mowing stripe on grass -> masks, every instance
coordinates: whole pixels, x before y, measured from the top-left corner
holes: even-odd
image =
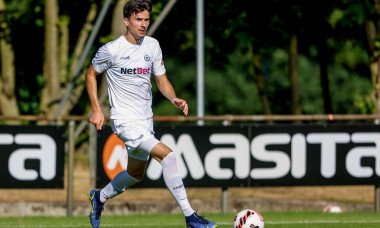
[[[0,228],[71,228],[82,227],[86,226],[87,227],[92,227],[89,225],[82,224],[80,225],[35,225],[30,226],[26,225],[5,225],[7,226],[0,225]],[[102,224],[101,227],[131,227],[129,226],[138,227],[154,227],[158,225],[156,224]],[[182,227],[184,223],[175,223],[171,224],[165,224],[165,226],[172,227],[177,227],[182,225]]]
[[[366,223],[380,223],[380,220],[313,220],[307,221],[309,220],[305,220],[301,221],[266,221],[265,224],[277,225],[294,224],[332,224],[343,223],[347,224]]]
[[[312,220],[308,221],[304,220],[302,221],[266,221],[265,224],[276,225],[280,225],[303,224],[335,224],[339,223],[352,224],[376,224],[380,223],[380,220]],[[84,227],[86,224],[81,224],[79,225],[40,225],[36,226],[36,225],[31,226],[23,225],[9,225],[5,226],[0,224],[0,228],[32,228],[30,227],[37,228],[67,228]],[[127,227],[131,226],[136,227],[154,227],[158,224],[138,224],[126,223],[124,224],[102,224],[102,227]],[[169,223],[164,226],[171,227],[176,227],[183,226],[184,223]],[[218,225],[232,225],[232,222],[219,222]]]

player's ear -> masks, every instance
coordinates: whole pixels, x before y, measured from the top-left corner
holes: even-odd
[[[124,17],[124,23],[126,27],[129,25],[129,21],[128,18]]]

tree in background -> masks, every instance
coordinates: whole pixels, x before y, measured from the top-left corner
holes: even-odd
[[[74,75],[79,63],[79,59],[83,51],[88,38],[93,28],[95,19],[98,14],[98,9],[100,8],[96,2],[91,2],[88,8],[87,17],[86,15],[85,20],[79,32],[72,54],[70,55],[69,50],[71,43],[69,39],[62,39],[61,46],[61,53],[65,53],[65,55],[70,56],[65,58],[60,60],[61,66],[61,72],[68,72],[60,74],[61,81],[60,98],[63,97],[66,90]],[[60,115],[68,115],[73,108],[79,103],[85,88],[84,77],[78,77],[75,82],[75,85],[67,101],[64,105]],[[65,14],[61,15],[61,21],[68,21],[70,16],[70,12],[65,12]],[[65,31],[69,31],[68,23],[60,23],[61,31]],[[84,65],[81,70],[80,75],[85,75],[86,66]],[[61,37],[65,37],[63,32],[61,32]],[[67,52],[62,51],[67,49]],[[74,19],[72,22],[75,23]]]
[[[69,61],[69,31],[68,27],[70,19],[68,15],[64,15],[59,16],[58,4],[57,0],[45,0],[45,48],[44,69],[43,73],[44,79],[44,85],[42,89],[40,108],[40,112],[47,115],[55,115],[59,104],[71,80],[75,70],[78,64],[78,60],[93,26],[93,22],[97,14],[97,7],[96,3],[91,3],[85,22],[79,34],[71,61]],[[78,102],[84,89],[83,77],[79,77],[72,92],[61,113],[61,115],[67,115],[70,111]],[[83,75],[84,70],[81,74]]]
[[[369,113],[371,109],[363,111],[362,100],[366,99],[369,79],[369,60],[365,53],[367,42],[364,31],[365,11],[366,4],[361,0],[337,1],[330,2],[327,7],[317,1],[307,1],[299,0],[290,2],[277,0],[243,2],[230,0],[205,2],[205,101],[206,115],[239,114],[268,114]],[[78,60],[90,33],[95,19],[104,1],[96,0],[59,1],[55,0],[3,0],[6,4],[9,35],[7,39],[14,49],[15,81],[16,86],[14,91],[20,114],[55,114],[55,110],[72,78],[74,69],[78,67]],[[165,65],[180,96],[185,98],[192,107],[196,107],[196,54],[195,1],[178,1],[173,9],[153,36],[159,40],[164,53]],[[87,67],[95,50],[111,38],[117,29],[110,26],[117,18],[122,20],[120,7],[125,0],[113,1],[113,11],[109,12],[95,41],[94,46],[82,67]],[[75,82],[75,87],[60,115],[72,114],[81,115],[86,113],[88,103],[81,74]],[[153,107],[158,115],[179,114],[168,110],[166,101],[159,96],[154,96]],[[154,10],[151,22],[169,0],[153,0]],[[1,47],[1,55],[10,54]],[[0,97],[4,97],[4,91],[0,91]],[[181,19],[181,27],[176,23]],[[195,114],[194,108],[189,113]],[[13,58],[2,58],[8,61]]]
[[[0,50],[1,54],[0,58],[1,62],[0,81],[0,114],[5,115],[15,116],[19,114],[19,109],[17,103],[15,84],[16,77],[15,72],[15,67],[14,62],[15,56],[13,46],[11,42],[12,37],[11,37],[6,10],[6,6],[4,0],[0,0]]]
[[[380,114],[380,26],[380,0],[372,0],[372,9],[366,22],[365,25],[369,51],[368,50],[370,61],[370,65],[371,79],[373,87],[373,94],[375,106],[375,113]]]
[[[342,113],[375,113],[375,98],[373,94],[375,86],[371,81],[371,74],[370,67],[371,63],[370,56],[367,30],[368,22],[373,16],[373,9],[372,0],[365,1],[357,0],[351,0],[349,1],[334,1],[328,5],[332,8],[326,16],[330,29],[327,41],[325,46],[328,48],[328,56],[331,58],[328,70],[331,75],[329,79],[333,110]]]
[[[8,9],[7,11],[2,10],[2,28],[4,32],[2,38],[4,46],[1,51],[3,64],[2,70],[9,72],[3,75],[9,78],[3,81],[5,89],[0,94],[0,99],[8,98],[1,103],[7,108],[2,108],[0,113],[9,115],[14,114],[15,107],[21,109],[21,113],[55,115],[56,110],[71,79],[90,32],[97,14],[98,2],[85,0],[73,2],[52,0],[22,0],[6,1],[2,0],[1,3],[5,3]],[[72,92],[61,113],[66,116],[77,104],[82,95],[84,88],[83,77],[79,77]],[[14,103],[13,107],[9,102],[11,97],[8,93],[15,90]],[[17,72],[17,80],[9,80],[12,69]],[[12,43],[16,45],[16,58],[13,57]],[[80,14],[73,13],[75,8],[82,10]],[[11,23],[11,27],[7,26],[7,22]],[[87,16],[82,13],[87,11]],[[16,115],[20,113],[17,109]]]
[[[60,65],[58,57],[59,53],[58,46],[58,4],[57,0],[45,0],[45,42],[44,40],[45,46],[44,59],[43,70],[44,86],[42,90],[40,106],[40,113],[50,116],[54,115],[59,103],[60,97],[60,79],[59,71]]]

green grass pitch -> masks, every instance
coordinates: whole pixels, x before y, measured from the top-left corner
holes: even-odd
[[[261,212],[265,222],[265,228],[275,228],[279,227],[284,228],[318,228],[322,227],[327,228],[351,228],[358,227],[363,228],[376,227],[380,227],[380,213],[352,213],[330,214],[319,212],[313,212],[303,211],[301,212]],[[102,216],[102,222],[100,228],[104,227],[113,228],[121,228],[125,227],[132,228],[153,227],[157,228],[186,227],[184,217],[179,214],[133,214],[135,215],[115,216],[110,216],[106,215]],[[0,228],[90,228],[89,218],[84,216],[75,216],[71,217],[0,217]],[[210,214],[204,213],[205,218],[218,223],[218,228],[231,228],[235,214]]]

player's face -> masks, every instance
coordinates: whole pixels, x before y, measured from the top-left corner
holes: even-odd
[[[146,34],[150,21],[150,15],[148,11],[143,11],[139,13],[134,13],[129,17],[131,18],[124,18],[124,22],[127,27],[128,27],[128,31],[134,38],[138,40],[144,37]]]

